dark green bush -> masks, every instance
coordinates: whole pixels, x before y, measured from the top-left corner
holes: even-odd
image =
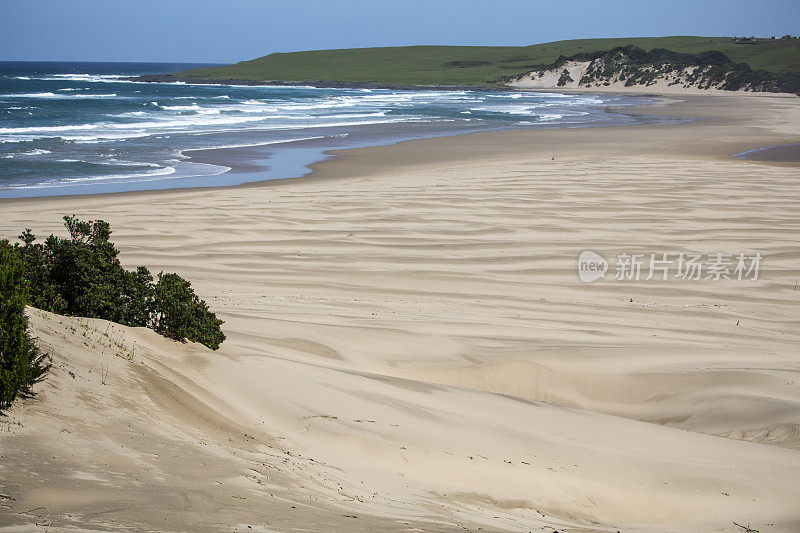
[[[190,282],[175,274],[164,274],[163,272],[158,274],[158,280],[154,288],[152,327],[155,331],[169,338],[180,340],[187,338],[201,343],[213,349],[217,349],[225,337],[220,328],[222,321],[209,311],[206,303],[199,299],[191,288]]]
[[[25,311],[27,300],[27,290],[24,279],[24,265],[15,248],[11,246],[7,240],[1,240],[0,245],[0,410],[7,408],[15,398],[30,396],[32,386],[43,379],[50,366],[47,355],[38,350],[28,332],[28,323]]]
[[[118,258],[119,251],[110,240],[111,230],[109,224],[103,221],[82,221],[70,216],[64,216],[65,224],[71,237],[66,240],[52,235],[41,244],[35,242],[35,236],[27,229],[19,236],[23,244],[17,248],[24,264],[25,277],[30,289],[32,306],[56,313],[104,319],[134,327],[147,327],[176,340],[198,342],[216,350],[225,337],[220,328],[222,323],[195,294],[188,282],[176,274],[159,274],[159,282],[154,284],[152,275],[147,268],[141,266],[131,272],[123,268]]]

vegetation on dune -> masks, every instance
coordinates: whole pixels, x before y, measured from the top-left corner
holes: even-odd
[[[568,83],[570,83],[574,81],[569,72],[567,69],[564,69],[561,74],[557,83],[558,86],[564,86]]]
[[[213,349],[217,349],[225,337],[220,328],[222,321],[209,311],[207,306],[194,292],[189,281],[173,273],[165,274],[163,272],[158,274],[158,280],[152,288],[152,299],[145,302],[151,302],[150,327],[166,337],[178,340],[188,339],[197,341]]]
[[[25,308],[27,304],[27,289],[24,279],[24,265],[15,248],[6,240],[1,240],[0,245],[0,411],[6,408],[18,397],[30,396],[32,386],[43,379],[50,366],[47,355],[39,351],[29,333]]]
[[[680,84],[686,87],[715,88],[734,91],[742,89],[751,91],[786,92],[800,95],[800,74],[776,73],[753,69],[746,63],[734,61],[719,51],[707,51],[700,53],[681,53],[670,50],[657,48],[648,51],[634,46],[625,46],[606,51],[579,53],[569,57],[562,56],[549,65],[538,66],[533,72],[557,71],[569,62],[585,62],[590,64],[578,84],[586,86],[597,85],[608,85],[612,82],[624,82],[626,86],[650,86],[661,80],[669,80],[671,86]],[[559,87],[573,81],[565,68],[558,82]]]
[[[103,319],[134,327],[147,327],[173,340],[198,342],[216,350],[226,338],[221,329],[222,322],[194,292],[189,281],[173,273],[159,273],[155,283],[148,269],[141,266],[131,271],[124,269],[118,259],[119,251],[110,240],[111,227],[106,221],[82,221],[72,216],[64,216],[70,238],[59,238],[51,235],[42,243],[37,243],[30,229],[26,229],[19,237],[22,242],[12,246],[7,240],[0,241],[0,410],[7,408],[18,397],[31,396],[31,387],[43,379],[50,366],[49,358],[37,348],[29,333],[25,309],[28,305],[59,314]]]
[[[140,266],[133,270],[125,270],[118,259],[119,251],[110,240],[111,230],[109,224],[103,221],[83,221],[71,216],[64,216],[65,223],[71,238],[59,238],[51,235],[43,243],[39,243],[28,228],[19,236],[22,243],[13,249],[24,268],[24,279],[30,294],[29,305],[59,314],[103,319],[134,327],[147,327],[169,338],[181,341],[188,340],[201,343],[212,349],[217,349],[226,337],[221,330],[222,322],[194,292],[189,282],[176,274],[159,273],[156,283],[147,268]]]
[[[562,56],[611,50],[619,47],[635,46],[644,50],[664,49],[683,54],[696,54],[708,51],[722,52],[734,62],[743,62],[753,70],[800,75],[800,39],[734,39],[727,37],[678,37],[601,39],[587,39],[563,41],[521,47],[459,46],[417,46],[331,50],[285,53],[277,53],[228,66],[198,69],[177,73],[175,77],[202,80],[246,80],[257,81],[362,83],[390,85],[499,85],[509,78],[522,75],[541,65],[551,64]]]

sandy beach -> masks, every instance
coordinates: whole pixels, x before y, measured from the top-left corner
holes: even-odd
[[[651,118],[644,125],[477,133],[340,152],[303,178],[220,188],[0,201],[0,237],[13,239],[26,227],[39,236],[64,235],[63,214],[109,221],[124,264],[180,273],[223,320],[227,341],[214,353],[199,345],[174,343],[148,331],[30,310],[33,332],[55,365],[36,397],[17,403],[0,422],[0,531],[341,531],[385,531],[734,532],[748,526],[763,533],[800,531],[800,289],[800,163],[739,160],[730,154],[800,141],[800,100],[795,96],[739,94],[665,95],[653,106],[624,110]],[[577,257],[587,249],[610,259],[624,253],[763,253],[758,280],[615,280],[612,268],[603,280],[587,284],[578,279]],[[202,156],[243,172],[256,167],[242,153],[220,151]],[[664,126],[657,117],[686,117],[694,120]]]

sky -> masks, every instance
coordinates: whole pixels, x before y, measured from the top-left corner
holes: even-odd
[[[320,49],[427,44],[464,45],[523,45],[577,38],[686,35],[727,36],[737,35],[774,36],[800,33],[800,0],[621,0],[617,1],[579,0],[322,0],[0,0],[0,60],[217,62],[226,63],[255,58],[269,53]]]

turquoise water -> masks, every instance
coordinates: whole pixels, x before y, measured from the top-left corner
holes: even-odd
[[[131,82],[123,78],[137,74],[175,72],[193,66],[172,64],[24,63],[0,63],[0,197],[12,197],[237,184],[247,180],[298,177],[328,149],[391,143],[406,139],[507,128],[556,127],[635,123],[635,118],[609,111],[603,107],[643,104],[644,99],[602,95],[570,95],[550,93],[425,90],[342,89],[304,87],[236,86]],[[182,153],[186,150],[267,145],[276,164],[260,176],[226,173],[227,167],[192,162]]]

